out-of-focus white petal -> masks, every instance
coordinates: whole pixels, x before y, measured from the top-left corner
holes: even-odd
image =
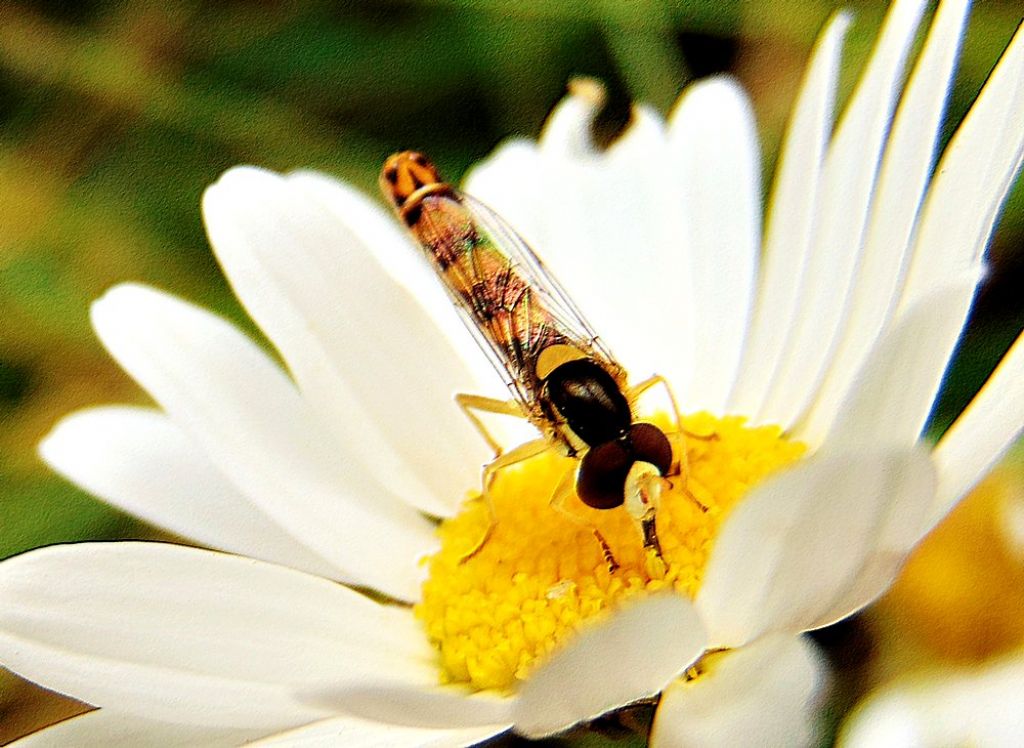
[[[662,595],[634,603],[582,631],[540,666],[523,684],[514,708],[516,732],[534,738],[556,733],[586,719],[657,693],[699,657],[705,647],[706,635],[695,609],[687,599],[673,595]]]
[[[364,198],[363,212],[378,211],[376,225],[351,205],[353,195],[334,192],[334,201],[348,200],[333,211],[296,182],[260,169],[244,167],[230,170],[204,194],[204,215],[212,246],[237,296],[281,353],[305,398],[339,440],[380,482],[419,507],[436,514],[451,514],[487,454],[486,446],[451,401],[451,393],[476,382],[455,349],[407,290],[399,286],[381,264],[415,259],[416,248],[396,230],[379,230],[388,217]]]
[[[908,679],[885,688],[870,697],[855,710],[842,729],[838,744],[844,748],[873,748],[877,746],[918,746],[922,748],[944,748],[948,746],[972,745],[993,748],[1017,748],[1024,733],[1024,658],[1018,654],[984,668]]]
[[[1024,159],[1024,90],[1024,27],[1020,27],[940,160],[923,209],[912,260],[901,300],[904,309],[931,290],[975,266],[983,254],[1000,208]]]
[[[105,748],[109,746],[132,746],[136,748],[190,748],[197,745],[206,748],[233,748],[265,734],[267,730],[239,728],[219,728],[206,726],[174,724],[149,720],[106,709],[100,709],[74,717],[32,734],[12,744],[18,748],[51,748],[55,746],[74,746],[78,748]]]
[[[1015,342],[986,383],[935,448],[933,457],[937,466],[939,480],[936,499],[932,509],[930,520],[934,525],[977,483],[1008,448],[1024,428],[1024,335]]]
[[[677,176],[683,210],[690,217],[686,224],[685,245],[689,247],[692,306],[695,331],[692,380],[686,391],[679,393],[685,410],[721,412],[736,376],[750,314],[760,248],[760,154],[753,112],[745,92],[732,78],[718,77],[693,84],[683,95],[670,118],[668,134],[672,160],[669,170]]]
[[[772,423],[790,424],[800,414],[814,393],[834,347],[834,339],[847,310],[848,295],[862,247],[881,154],[902,82],[902,72],[927,0],[897,0],[892,4],[866,69],[830,143],[824,169],[811,248],[802,278],[797,313],[787,334],[785,347],[759,418]]]
[[[201,447],[223,474],[286,531],[343,571],[347,581],[370,586],[402,599],[416,599],[420,587],[416,560],[435,546],[431,524],[409,506],[387,492],[337,442],[277,366],[247,338],[223,319],[168,295],[140,286],[124,285],[110,291],[93,305],[93,323],[101,340],[116,359],[158,401],[174,422]]]
[[[111,504],[156,525],[204,545],[292,567],[331,578],[339,575],[339,570],[291,536],[253,504],[221,475],[205,456],[166,416],[154,410],[124,406],[109,406],[80,411],[63,419],[38,446],[41,456],[54,470]]]
[[[857,709],[845,725],[838,744],[847,748],[885,746],[911,746],[925,748],[924,734],[928,728],[922,724],[912,699],[906,693],[892,692],[868,702]],[[931,719],[931,715],[922,715],[925,721]]]
[[[904,279],[912,235],[934,161],[937,142],[970,0],[946,0],[939,5],[925,45],[898,109],[880,170],[863,252],[850,293],[850,306],[845,329],[829,362],[825,378],[805,423],[804,434],[824,434],[861,364],[893,312]]]
[[[238,557],[166,544],[122,542],[51,547],[22,555],[0,564],[0,659],[9,669],[47,687],[97,705],[155,720],[224,727],[286,729],[331,714],[301,701],[296,695],[304,689],[330,681],[341,684],[381,678],[427,687],[437,681],[432,652],[409,610],[380,605],[341,585],[288,569]]]
[[[844,449],[860,447],[906,447],[916,442],[924,426],[968,313],[980,273],[976,272],[923,298],[892,325],[865,361],[838,413],[835,425],[826,440],[826,447]],[[818,443],[824,435],[806,434],[798,429],[795,435],[800,439],[808,438],[812,444]]]
[[[474,745],[496,735],[505,729],[499,726],[452,729],[428,729],[381,724],[349,717],[334,717],[281,733],[253,743],[254,748],[334,748],[341,745],[347,748],[463,748]]]
[[[918,449],[821,454],[758,485],[726,520],[712,549],[696,604],[709,633],[710,647],[739,646],[769,631],[797,633],[811,627],[853,583],[871,558],[881,533],[890,525],[892,513],[910,514],[933,498],[935,473],[927,453]]]
[[[999,505],[998,516],[999,527],[1002,532],[1002,537],[1008,549],[1020,562],[1024,562],[1024,486],[1014,482],[1012,491],[1003,498]]]
[[[810,247],[826,149],[833,122],[833,109],[843,40],[851,19],[846,13],[838,13],[832,20],[816,44],[782,148],[767,217],[762,268],[757,297],[735,387],[731,393],[729,411],[753,415],[759,412],[797,309],[797,298]]]
[[[816,706],[825,677],[824,664],[812,645],[803,637],[769,636],[742,648],[707,657],[696,680],[676,680],[662,695],[651,734],[651,746],[655,748],[729,748],[736,746],[754,746],[787,748],[812,744],[815,731]]]
[[[592,137],[592,126],[594,119],[605,102],[606,93],[601,83],[593,79],[580,78],[570,81],[568,95],[561,100],[549,116],[545,123],[541,139],[541,146],[545,150],[563,157],[583,159],[596,155],[597,150]]]

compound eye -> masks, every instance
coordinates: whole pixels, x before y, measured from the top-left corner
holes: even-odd
[[[672,447],[667,437],[658,427],[648,423],[636,423],[631,426],[629,433],[629,440],[632,446],[632,454],[633,460],[647,462],[656,466],[662,475],[666,475],[672,466]]]
[[[592,447],[582,458],[577,477],[576,490],[581,500],[587,505],[596,509],[610,509],[623,504],[626,478],[635,458],[621,441],[611,441]]]

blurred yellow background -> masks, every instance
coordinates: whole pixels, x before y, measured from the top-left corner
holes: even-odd
[[[35,444],[61,415],[84,405],[145,400],[102,350],[87,324],[89,303],[115,282],[134,280],[154,284],[220,311],[247,326],[207,248],[199,211],[200,192],[231,164],[252,163],[280,170],[315,167],[371,191],[384,156],[409,147],[430,152],[447,174],[458,175],[508,135],[534,136],[572,75],[603,78],[613,93],[607,127],[620,125],[630,98],[647,101],[666,111],[688,80],[722,71],[738,76],[752,94],[766,154],[766,178],[813,39],[831,12],[844,6],[856,12],[844,70],[844,97],[877,32],[886,3],[870,0],[844,3],[798,0],[596,0],[586,3],[551,0],[350,0],[346,2],[140,2],[39,0],[0,3],[0,538],[0,559],[40,545],[97,538],[151,537],[153,532],[47,472],[35,454]],[[939,434],[975,391],[1024,323],[1024,187],[1016,185],[989,254],[993,265],[930,430]],[[1020,0],[984,0],[974,10],[950,110],[954,125],[969,105],[1020,19]],[[76,709],[0,672],[0,743]]]

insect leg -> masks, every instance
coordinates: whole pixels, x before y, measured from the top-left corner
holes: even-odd
[[[550,448],[550,442],[543,438],[529,441],[522,444],[505,453],[499,455],[483,468],[482,491],[481,497],[485,502],[489,515],[488,527],[481,538],[468,553],[460,558],[459,563],[463,564],[480,552],[492,534],[497,522],[497,517],[490,494],[492,484],[498,472],[511,466],[532,458]]]
[[[717,440],[718,436],[715,432],[703,435],[690,432],[683,427],[681,412],[673,391],[667,380],[664,376],[656,374],[640,382],[629,389],[627,397],[631,404],[635,403],[646,391],[660,384],[664,387],[670,401],[677,426],[678,432],[688,437],[703,441]]]
[[[571,470],[566,472],[558,484],[549,503],[550,507],[575,524],[584,526],[590,529],[599,545],[610,574],[614,574],[620,567],[610,547],[598,528],[573,513],[566,507],[566,503],[570,498],[575,496],[575,490],[573,485],[575,472]]]
[[[483,476],[483,489],[485,495],[489,494],[492,483],[498,472],[511,466],[532,458],[551,448],[551,442],[545,438],[538,438],[521,444],[509,451],[498,456],[484,467]]]
[[[464,413],[494,452],[496,458],[503,454],[503,448],[491,434],[477,413],[482,412],[525,418],[527,417],[518,403],[513,400],[501,400],[472,394],[456,393],[455,400]]]
[[[627,396],[630,402],[634,403],[643,393],[657,385],[662,385],[667,393],[673,409],[679,435],[704,441],[716,440],[719,436],[715,433],[704,435],[691,433],[683,427],[681,414],[674,394],[667,380],[661,375],[653,375],[629,389]],[[679,449],[679,460],[671,472],[682,481],[681,490],[703,512],[708,512],[708,506],[699,500],[687,487],[688,468],[685,443]]]
[[[662,375],[655,374],[631,387],[626,394],[628,400],[632,406],[647,391],[660,384],[664,387],[670,401],[677,429],[673,434],[680,435],[688,434],[683,427],[681,414],[678,403],[668,382]],[[677,462],[673,464],[670,474],[675,475],[682,475],[684,480],[688,468],[686,464],[686,453],[685,444],[680,444],[678,449],[673,452],[678,455]]]
[[[678,403],[672,390],[667,380],[661,375],[655,374],[631,387],[627,393],[627,398],[632,405],[648,390],[660,384],[664,387],[671,404],[678,431],[683,432],[682,418]]]

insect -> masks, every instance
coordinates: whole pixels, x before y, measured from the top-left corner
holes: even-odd
[[[677,404],[665,379],[656,375],[628,388],[626,374],[535,254],[517,234],[491,210],[442,180],[434,166],[422,154],[406,151],[387,158],[380,176],[381,189],[426,255],[471,332],[509,386],[514,399],[507,401],[466,394],[455,395],[459,405],[495,452],[495,459],[484,468],[484,497],[498,471],[554,447],[564,455],[578,459],[574,485],[571,472],[556,489],[551,504],[558,509],[573,492],[592,509],[612,509],[624,505],[637,528],[644,547],[662,555],[655,522],[661,494],[680,469],[668,435],[654,424],[636,421],[633,407],[640,394],[660,383],[666,389],[676,418],[678,439],[683,434]],[[505,452],[478,416],[481,411],[527,418],[543,435]],[[596,528],[592,528],[612,572],[617,566],[609,546]],[[466,558],[475,554],[487,541],[486,535]]]

